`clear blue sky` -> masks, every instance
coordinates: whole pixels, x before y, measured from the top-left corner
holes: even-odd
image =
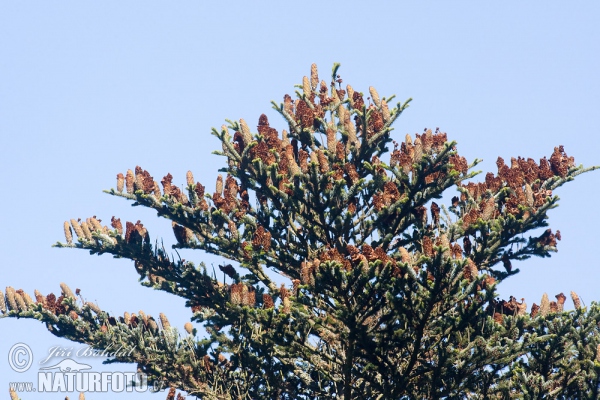
[[[59,282],[65,282],[113,314],[142,310],[155,316],[164,311],[180,330],[191,315],[179,298],[141,287],[131,262],[49,247],[63,238],[62,221],[95,215],[107,222],[113,214],[125,220],[142,220],[154,238],[163,235],[167,243],[173,242],[169,221],[101,192],[115,185],[115,175],[139,164],[158,179],[169,172],[182,184],[189,168],[211,191],[222,159],[209,153],[220,146],[209,130],[229,119],[244,118],[253,125],[263,111],[278,129],[285,126],[271,109],[270,100],[281,101],[316,61],[323,77],[335,62],[342,62],[341,77],[359,91],[375,85],[381,96],[398,95],[398,99],[415,98],[411,106],[396,125],[396,139],[436,126],[447,132],[464,157],[484,159],[481,170],[496,172],[495,158],[550,156],[554,146],[565,144],[567,153],[586,166],[600,164],[598,121],[600,104],[599,3],[590,1],[570,2],[383,2],[369,5],[365,2],[199,2],[82,2],[0,1],[0,162],[3,178],[0,213],[0,286],[60,293]],[[529,306],[547,292],[550,296],[575,289],[586,303],[599,298],[598,247],[600,172],[591,172],[558,190],[562,206],[551,212],[550,225],[563,233],[558,252],[550,259],[534,259],[514,265],[523,271],[498,288],[502,297],[524,297]],[[53,336],[37,321],[0,319],[0,397],[7,398],[8,382],[35,380],[36,368],[22,375],[12,371],[5,360],[10,347],[20,341],[30,344],[38,361],[53,346],[80,347]],[[132,371],[134,365],[103,365],[93,360],[94,370]],[[63,392],[52,395],[22,394],[23,399],[65,398]],[[195,261],[220,261],[197,252],[184,256]],[[127,394],[88,395],[89,399],[126,398]],[[165,398],[146,394],[134,398]]]

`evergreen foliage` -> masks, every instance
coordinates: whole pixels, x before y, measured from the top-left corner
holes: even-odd
[[[158,215],[171,220],[178,249],[199,249],[223,258],[222,274],[178,258],[152,238],[141,222],[124,224],[113,216],[110,228],[94,218],[64,222],[66,242],[54,245],[132,259],[142,285],[183,297],[192,312],[192,321],[207,330],[203,336],[189,322],[181,333],[161,314],[157,320],[142,312],[113,316],[84,300],[61,283],[62,296],[35,294],[35,302],[26,292],[8,287],[0,305],[3,316],[39,319],[56,335],[100,349],[133,346],[135,350],[112,361],[134,363],[153,380],[204,399],[430,399],[439,398],[500,399],[600,398],[600,305],[582,306],[574,292],[575,310],[563,310],[566,297],[562,293],[529,309],[522,299],[497,300],[496,285],[519,272],[511,263],[534,256],[549,257],[560,237],[560,232],[536,230],[547,226],[547,212],[558,205],[554,190],[590,168],[578,167],[560,145],[548,159],[512,158],[509,166],[499,157],[497,174],[487,173],[483,182],[475,182],[477,159],[469,163],[442,132],[429,130],[398,143],[392,140],[392,126],[411,100],[393,106],[371,86],[368,97],[348,86],[343,90],[336,63],[328,83],[319,80],[315,64],[298,89],[295,100],[286,94],[282,104],[272,104],[288,126],[280,134],[262,114],[255,132],[243,119],[211,131],[223,144],[218,154],[227,160],[212,195],[188,171],[186,189],[180,190],[169,173],[159,183],[140,166],[117,176],[117,187],[106,192],[156,210]]]

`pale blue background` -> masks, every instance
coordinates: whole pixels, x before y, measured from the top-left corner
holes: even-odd
[[[324,78],[334,62],[340,62],[343,81],[364,92],[373,84],[383,97],[396,93],[400,101],[412,96],[415,101],[396,125],[396,139],[438,126],[459,143],[459,151],[470,160],[483,157],[482,170],[496,172],[496,156],[550,156],[555,145],[564,144],[568,153],[585,165],[600,164],[598,122],[600,102],[599,3],[593,2],[389,2],[370,5],[366,2],[214,2],[50,2],[0,1],[0,158],[2,178],[0,201],[0,286],[59,293],[61,281],[82,289],[82,295],[114,313],[145,311],[153,315],[165,312],[180,330],[191,314],[181,299],[140,287],[132,263],[107,256],[93,257],[82,251],[52,249],[50,245],[63,238],[62,223],[67,219],[96,215],[107,222],[113,214],[125,220],[143,220],[153,238],[164,234],[167,243],[173,243],[169,222],[100,191],[115,186],[115,175],[139,164],[159,179],[169,171],[183,185],[188,168],[212,191],[221,159],[209,153],[221,145],[208,133],[227,119],[245,118],[253,126],[264,111],[277,129],[285,126],[271,109],[270,100],[281,101],[316,61]],[[525,297],[529,306],[543,295],[576,290],[586,304],[600,297],[598,267],[598,201],[600,173],[590,173],[560,189],[561,207],[551,213],[551,226],[562,231],[559,253],[549,260],[536,259],[514,265],[524,271],[499,288],[501,296]],[[0,398],[8,398],[8,382],[34,380],[35,369],[20,375],[8,369],[7,350],[19,340],[31,345],[39,361],[53,345],[74,346],[51,335],[39,321],[0,320]],[[103,366],[94,361],[94,370],[134,370],[134,365]],[[51,395],[23,394],[22,399],[63,399],[64,392]],[[185,256],[195,261],[220,262],[196,252]],[[87,399],[126,398],[126,394],[87,395]],[[165,398],[146,394],[134,398]]]

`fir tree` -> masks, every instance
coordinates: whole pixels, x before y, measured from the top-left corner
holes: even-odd
[[[392,138],[392,126],[411,100],[390,107],[393,97],[383,98],[370,86],[368,97],[348,85],[344,89],[335,64],[329,82],[320,81],[314,64],[295,94],[272,106],[283,118],[288,130],[277,131],[262,114],[254,131],[243,119],[211,131],[223,144],[217,154],[227,159],[212,194],[188,172],[184,191],[168,173],[159,183],[141,167],[118,174],[116,188],[106,192],[156,210],[158,215],[171,220],[177,249],[198,249],[223,258],[222,274],[176,257],[153,239],[142,223],[123,222],[113,216],[109,228],[95,218],[65,221],[66,243],[57,242],[56,247],[77,248],[132,259],[143,285],[184,297],[193,315],[191,320],[208,332],[202,337],[190,322],[181,333],[162,314],[156,319],[141,312],[114,316],[83,300],[61,283],[61,295],[35,293],[35,302],[26,292],[8,287],[0,297],[3,316],[39,319],[56,335],[100,349],[134,346],[133,352],[114,361],[136,363],[139,371],[173,388],[169,398],[175,398],[175,388],[204,399],[311,399],[536,398],[600,398],[600,305],[583,306],[573,292],[574,310],[564,310],[566,296],[561,293],[551,302],[546,295],[529,310],[523,299],[496,300],[496,286],[519,271],[512,262],[534,256],[547,257],[554,251],[561,232],[537,230],[547,226],[547,212],[558,205],[554,190],[590,168],[578,167],[559,145],[548,159],[512,158],[509,166],[499,157],[497,174],[487,173],[483,181],[475,182],[477,160],[468,162],[443,132],[427,130],[398,144]]]

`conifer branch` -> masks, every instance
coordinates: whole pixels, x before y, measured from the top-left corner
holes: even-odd
[[[185,324],[185,337],[161,314],[157,320],[141,312],[116,317],[75,295],[64,283],[61,296],[35,294],[35,301],[25,291],[8,286],[0,296],[0,317],[38,319],[55,335],[103,349],[119,344],[131,345],[132,352],[107,361],[135,363],[148,376],[202,398],[365,399],[426,398],[597,398],[600,379],[600,305],[583,306],[578,294],[570,292],[575,310],[566,310],[564,293],[528,307],[524,299],[499,300],[495,289],[504,280],[519,273],[516,263],[532,256],[547,257],[556,250],[561,231],[531,232],[548,226],[548,212],[559,204],[554,190],[594,167],[577,166],[561,145],[539,161],[513,157],[508,165],[498,157],[497,171],[476,182],[478,159],[468,163],[444,131],[427,129],[398,143],[392,139],[393,125],[412,99],[389,109],[393,96],[382,98],[374,87],[369,87],[368,98],[348,84],[343,90],[336,63],[329,84],[319,79],[316,64],[297,87],[296,100],[285,94],[282,104],[272,103],[290,132],[272,127],[266,115],[261,115],[254,130],[243,118],[211,131],[223,144],[215,153],[227,159],[211,191],[187,172],[184,186],[175,185],[169,173],[158,182],[140,166],[117,175],[117,187],[105,192],[146,208],[171,221],[177,249],[198,249],[222,258],[222,282],[201,263],[197,266],[168,252],[159,240],[152,241],[145,225],[112,218],[108,227],[95,217],[64,221],[65,242],[56,242],[55,247],[76,248],[133,260],[142,285],[183,297],[192,312],[191,321],[206,329],[206,336],[197,340],[194,324]]]

